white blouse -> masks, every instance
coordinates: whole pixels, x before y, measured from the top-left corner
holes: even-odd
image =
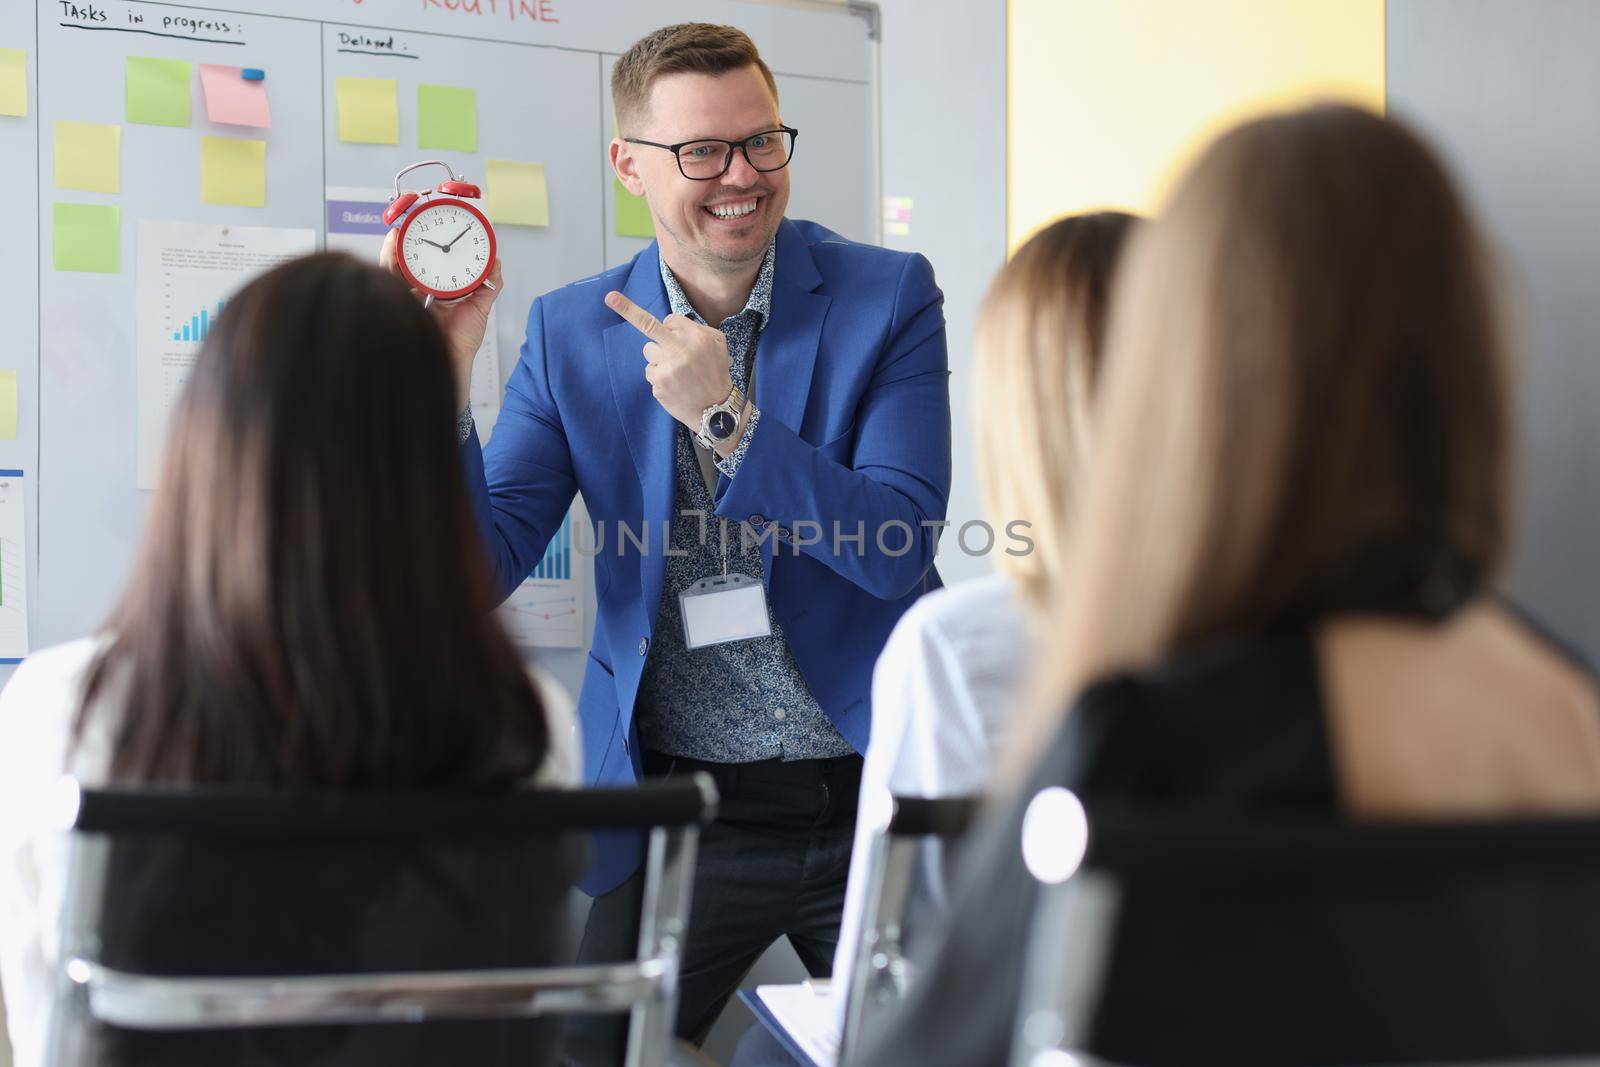
[[[1013,580],[997,574],[948,586],[919,599],[897,624],[875,666],[872,693],[872,732],[864,762],[860,807],[831,985],[837,1034],[842,1031],[847,999],[848,968],[862,914],[868,840],[885,794],[927,797],[960,796],[984,792],[1032,657],[1026,616]]]
[[[0,981],[16,1067],[42,1067],[57,954],[55,939],[64,893],[67,836],[58,829],[50,801],[61,775],[71,773],[87,786],[105,782],[109,772],[111,729],[106,715],[92,716],[81,742],[72,746],[72,725],[82,694],[87,670],[105,639],[87,638],[29,655],[0,693]],[[550,724],[550,750],[533,783],[564,788],[580,784],[581,758],[573,701],[561,686],[538,668],[530,668]]]

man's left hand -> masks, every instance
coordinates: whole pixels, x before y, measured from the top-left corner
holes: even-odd
[[[605,296],[606,305],[629,322],[648,339],[641,352],[646,362],[645,375],[659,404],[675,419],[697,432],[705,409],[726,400],[731,392],[730,358],[725,335],[719,330],[676,314],[659,321],[620,292],[612,291]]]

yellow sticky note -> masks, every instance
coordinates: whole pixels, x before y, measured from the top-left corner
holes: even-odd
[[[28,101],[26,67],[26,53],[20,49],[0,48],[0,115],[26,117]]]
[[[549,226],[549,201],[545,170],[542,164],[490,159],[487,163],[487,214],[494,223],[508,225]]]
[[[54,183],[56,188],[108,193],[120,193],[120,141],[121,129],[119,125],[58,121],[54,125],[55,178]]]
[[[18,408],[18,395],[17,372],[13,370],[0,370],[0,439],[10,440],[17,438]]]
[[[399,144],[397,82],[392,79],[366,78],[341,76],[336,78],[336,93],[340,140],[346,142],[382,144]]]
[[[265,141],[260,140],[202,136],[202,165],[201,198],[204,203],[254,207],[264,207],[266,199],[265,156]]]

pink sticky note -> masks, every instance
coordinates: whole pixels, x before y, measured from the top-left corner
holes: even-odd
[[[205,98],[208,118],[214,122],[264,128],[271,126],[271,116],[264,81],[244,80],[240,67],[209,64],[200,64],[200,76]]]

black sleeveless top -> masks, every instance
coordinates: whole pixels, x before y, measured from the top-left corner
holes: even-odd
[[[1114,677],[1089,687],[1066,717],[1025,788],[986,819],[966,846],[944,939],[919,961],[919,979],[880,1032],[864,1034],[852,1063],[877,1067],[969,1067],[1008,1064],[1038,883],[1026,871],[1018,845],[1026,803],[1042,788],[1064,784],[1091,805],[1129,801],[1143,806],[1169,804],[1189,815],[1269,814],[1341,819],[1312,623],[1287,623],[1262,633],[1224,639],[1181,655],[1155,671]],[[1562,650],[1523,618],[1541,639]]]

